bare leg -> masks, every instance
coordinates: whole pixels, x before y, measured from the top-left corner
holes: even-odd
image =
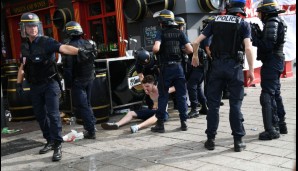
[[[149,118],[143,122],[139,124],[138,125],[139,129],[141,129],[152,125],[156,123],[157,119],[155,115]]]
[[[131,111],[127,113],[120,121],[116,122],[116,123],[119,127],[124,125],[130,122],[133,118],[137,117],[137,114],[133,111]]]

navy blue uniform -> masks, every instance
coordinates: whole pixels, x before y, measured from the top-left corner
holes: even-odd
[[[208,105],[209,108],[207,116],[207,126],[206,133],[209,139],[214,139],[217,132],[219,121],[219,111],[222,92],[225,85],[227,82],[230,92],[230,100],[229,98],[230,106],[230,124],[234,138],[240,138],[245,135],[245,130],[242,122],[244,121],[241,109],[244,91],[244,77],[241,64],[236,59],[236,55],[237,51],[243,51],[243,47],[240,46],[245,38],[251,38],[251,31],[248,23],[239,17],[230,15],[226,15],[222,16],[217,16],[214,21],[210,22],[203,32],[206,37],[213,35],[211,47],[211,55],[213,59],[209,76],[207,93]],[[238,31],[237,37],[234,41],[234,35],[237,29]],[[236,40],[234,48],[233,45],[235,40]]]
[[[55,52],[59,52],[61,44],[52,38],[46,37],[38,37],[31,43],[28,41],[22,44],[22,56],[21,61],[24,65],[24,69],[26,78],[30,84],[30,92],[33,108],[36,118],[43,133],[43,137],[49,142],[62,142],[63,140],[61,134],[62,128],[60,115],[59,110],[59,97],[61,92],[57,80],[55,80],[53,74],[56,71],[51,72],[52,65],[44,65],[41,63],[55,63]]]
[[[71,85],[71,93],[73,101],[73,104],[75,108],[75,116],[81,116],[84,125],[84,129],[88,131],[91,135],[95,133],[95,128],[96,120],[94,116],[91,104],[91,92],[95,73],[93,63],[94,65],[94,59],[91,58],[86,61],[79,62],[76,57],[72,56],[64,56],[64,63],[63,61],[66,85]],[[70,40],[68,44],[76,47],[83,47],[88,41],[81,38],[75,37]]]
[[[187,121],[187,114],[186,91],[186,82],[182,64],[181,65],[182,56],[180,47],[190,42],[187,37],[182,31],[173,28],[171,29],[169,28],[158,32],[156,36],[155,41],[160,41],[161,43],[161,49],[159,53],[159,62],[161,66],[160,69],[160,73],[158,81],[159,82],[158,87],[159,92],[158,105],[158,110],[156,115],[159,120],[164,120],[167,105],[169,96],[168,91],[170,86],[174,86],[176,90],[176,97],[180,119],[182,121]],[[179,36],[179,44],[173,47],[177,48],[170,50],[177,52],[172,55],[167,55],[166,51],[171,49],[167,48],[162,48],[169,41],[163,38],[163,34],[166,34],[166,31],[178,32]]]
[[[262,106],[262,112],[265,130],[265,132],[260,134],[260,139],[266,140],[269,139],[277,138],[279,137],[278,133],[280,128],[280,133],[285,134],[287,133],[287,129],[285,119],[285,114],[286,114],[282,100],[280,89],[281,87],[280,80],[280,76],[284,69],[284,63],[285,57],[283,51],[285,40],[286,29],[287,27],[283,20],[275,14],[272,14],[272,16],[265,19],[264,24],[264,28],[262,32],[257,36],[253,34],[253,45],[257,47],[257,60],[261,60],[263,64],[261,68],[261,83],[262,91],[260,97],[260,102]]]
[[[206,104],[207,100],[204,93],[202,86],[202,84],[205,78],[204,69],[205,65],[204,67],[203,61],[204,60],[200,59],[200,65],[197,67],[193,67],[189,62],[189,66],[191,69],[189,77],[187,81],[187,85],[189,97],[189,99],[191,103],[191,107],[194,111],[197,108],[199,101],[201,105],[202,104]],[[200,48],[205,50],[205,47],[210,45],[211,41],[210,39],[204,39],[202,43],[200,44]],[[189,60],[190,62],[192,61],[190,60]]]

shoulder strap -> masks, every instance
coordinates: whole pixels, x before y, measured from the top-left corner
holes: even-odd
[[[235,48],[238,34],[241,24],[240,25],[241,20],[238,16],[236,24],[237,26],[236,25],[236,30],[234,34],[234,38],[232,52],[233,56],[234,56],[236,52],[235,53]]]

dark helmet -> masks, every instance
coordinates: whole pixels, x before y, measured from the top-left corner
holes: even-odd
[[[245,16],[246,16],[246,14],[244,10],[244,8],[246,4],[246,0],[230,0],[228,9],[227,10],[228,13],[233,13],[231,14],[238,13],[239,13]]]
[[[143,48],[138,49],[134,54],[134,56],[137,62],[138,63],[142,65],[146,65],[150,64],[152,59],[150,53],[142,47]]]
[[[172,11],[164,9],[165,10],[162,10],[158,12],[157,12],[152,16],[155,18],[157,17],[159,23],[161,23],[167,26],[173,25],[177,25],[174,21],[174,13]]]
[[[279,9],[278,4],[276,0],[263,0],[261,1],[260,1],[257,8],[257,12],[268,13],[283,13],[286,11],[284,10],[280,10],[280,7]]]
[[[69,21],[71,22],[66,23],[65,27],[66,33],[69,37],[70,35],[70,37],[83,35],[83,31],[81,25],[78,23],[74,21]]]
[[[43,34],[43,29],[41,21],[40,21],[38,16],[34,13],[31,13],[30,12],[22,14],[21,19],[19,24],[20,26],[21,35],[23,38],[27,37],[26,30],[25,26],[36,25],[38,28],[38,36],[42,36]]]
[[[186,24],[185,20],[183,19],[185,18],[179,17],[175,17],[175,21],[177,25],[178,23],[179,28],[181,26],[185,26]]]

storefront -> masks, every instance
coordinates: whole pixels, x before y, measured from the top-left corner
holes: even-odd
[[[21,38],[19,30],[19,24],[21,15],[26,12],[32,12],[38,15],[43,24],[44,30],[44,34],[62,42],[65,37],[63,30],[66,23],[71,20],[79,22],[83,28],[86,38],[94,40],[97,44],[98,48],[100,52],[98,58],[107,58],[124,56],[126,44],[120,40],[126,39],[125,20],[122,9],[122,1],[116,0],[66,0],[62,1],[58,0],[28,0],[24,1],[18,0],[12,1],[2,1],[5,12],[6,21],[4,24],[8,26],[4,39],[6,46],[10,46],[11,50],[9,58],[16,59],[20,58],[20,50]]]

